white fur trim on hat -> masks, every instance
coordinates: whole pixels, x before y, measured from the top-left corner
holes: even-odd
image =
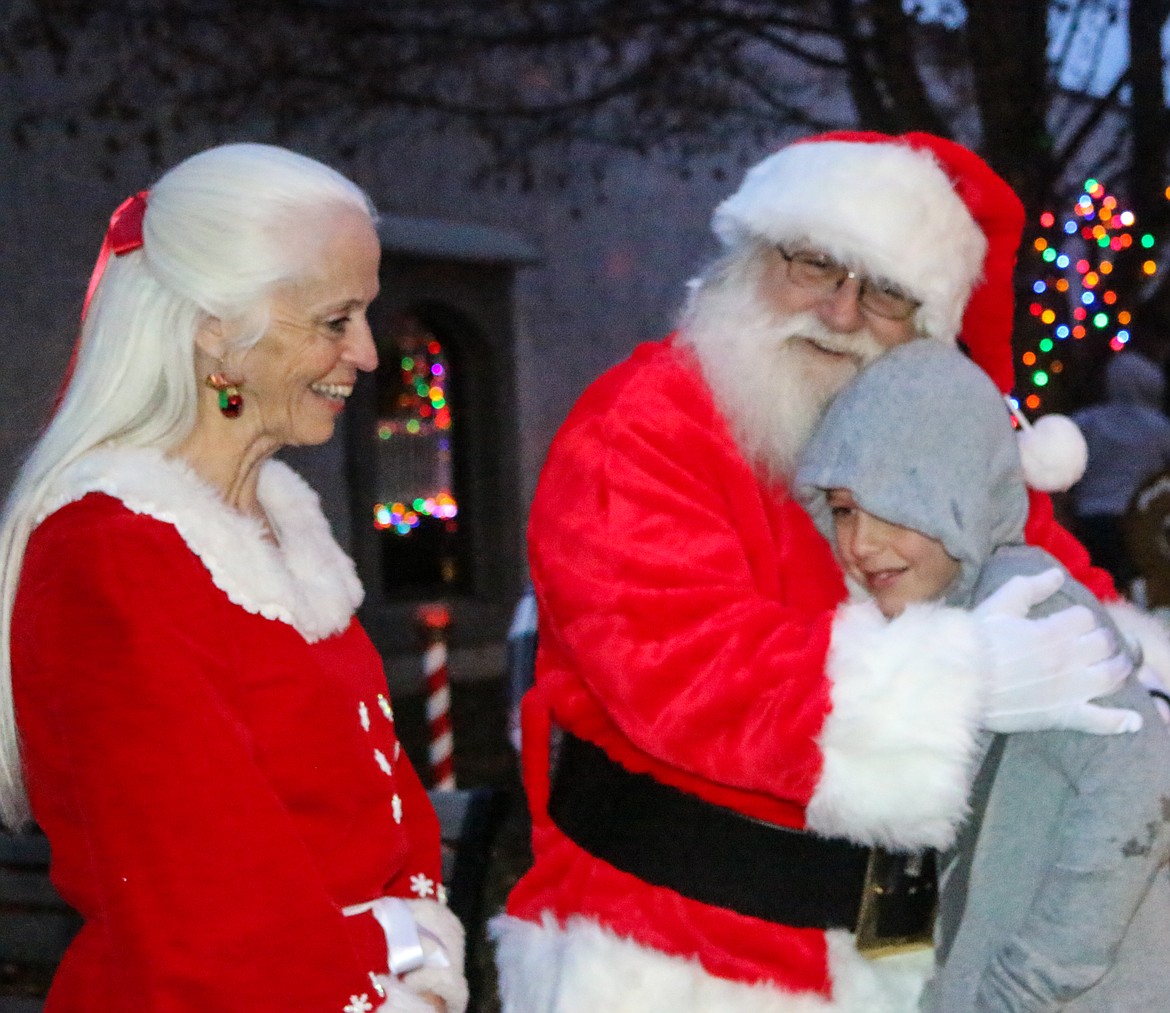
[[[832,707],[820,736],[823,771],[806,811],[807,826],[818,833],[894,848],[948,847],[967,810],[967,796],[979,754],[978,728],[982,717],[986,659],[971,615],[963,610],[915,603],[894,620],[886,620],[871,601],[841,605],[834,619],[826,672],[831,680]]]
[[[491,930],[496,942],[503,1013],[705,1013],[911,1013],[918,1008],[918,996],[933,964],[929,950],[871,961],[858,954],[852,934],[845,931],[826,932],[832,996],[790,992],[767,982],[749,983],[716,977],[707,972],[699,961],[669,955],[621,937],[582,917],[570,918],[563,928],[548,914],[539,925],[503,914],[492,920]]]
[[[957,335],[971,288],[980,279],[988,241],[931,153],[899,143],[816,141],[794,143],[776,152],[749,170],[739,190],[715,209],[711,228],[729,248],[750,240],[789,244],[804,241],[857,269],[892,282],[923,303],[916,317],[919,330],[927,336],[950,342]]]

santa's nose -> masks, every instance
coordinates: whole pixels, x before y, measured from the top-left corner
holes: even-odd
[[[840,333],[849,333],[859,330],[865,326],[865,318],[860,304],[861,284],[859,279],[847,276],[836,289],[826,294],[817,305],[816,313],[825,325]]]

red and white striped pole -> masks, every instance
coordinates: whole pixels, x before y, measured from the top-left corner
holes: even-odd
[[[456,788],[453,760],[453,735],[450,714],[450,697],[447,654],[447,637],[451,621],[449,608],[443,604],[423,605],[418,609],[417,616],[424,639],[423,669],[427,687],[426,711],[429,731],[428,756],[433,788],[448,790]]]

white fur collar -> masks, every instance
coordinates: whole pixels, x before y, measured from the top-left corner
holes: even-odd
[[[130,510],[172,525],[209,571],[212,581],[236,604],[250,612],[291,625],[311,643],[345,629],[364,595],[352,562],[335,542],[314,490],[288,466],[272,459],[262,464],[257,494],[279,540],[279,547],[265,538],[259,522],[233,509],[185,463],[165,456],[159,449],[108,446],[94,450],[67,467],[50,488],[39,520],[91,492],[102,492],[120,500]]]

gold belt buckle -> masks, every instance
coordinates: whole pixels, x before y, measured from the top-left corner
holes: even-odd
[[[933,945],[933,925],[937,907],[937,877],[935,853],[931,851],[909,854],[873,848],[868,861],[861,903],[855,931],[857,948],[865,957],[874,958],[926,949]]]

